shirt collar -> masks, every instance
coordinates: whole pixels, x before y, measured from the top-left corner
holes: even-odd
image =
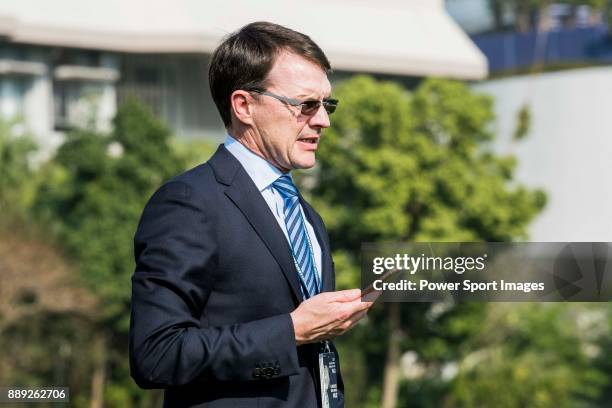
[[[224,144],[227,149],[241,164],[247,173],[251,178],[260,192],[268,187],[283,174],[281,171],[264,159],[254,153],[230,135],[227,134]],[[291,178],[291,173],[288,174]]]

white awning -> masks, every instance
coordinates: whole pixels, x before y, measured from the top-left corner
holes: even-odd
[[[38,76],[46,74],[47,70],[46,66],[43,63],[26,61],[21,61],[9,59],[0,59],[0,74],[9,75]]]
[[[252,21],[264,20],[278,23],[308,34],[323,48],[336,70],[420,76],[441,76],[465,79],[481,79],[487,76],[487,62],[484,56],[445,11],[441,0],[311,0],[304,2],[281,0],[258,1],[254,0],[107,0],[103,1],[59,0],[44,2],[37,0],[0,0],[0,35],[14,42],[104,50],[133,53],[210,53],[225,35]]]
[[[54,73],[54,77],[59,80],[77,80],[84,81],[107,82],[115,82],[119,79],[120,75],[119,71],[113,68],[99,67],[93,67],[70,65],[62,65],[55,68]]]

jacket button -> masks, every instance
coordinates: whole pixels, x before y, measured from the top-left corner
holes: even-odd
[[[252,373],[253,378],[260,378],[261,374],[261,369],[259,368],[255,368]]]

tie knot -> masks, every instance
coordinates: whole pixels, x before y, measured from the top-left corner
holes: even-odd
[[[291,198],[297,196],[298,192],[296,187],[293,183],[289,175],[283,175],[273,182],[272,185],[281,195],[284,198]]]

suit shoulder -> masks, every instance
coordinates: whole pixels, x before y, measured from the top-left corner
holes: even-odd
[[[194,189],[204,189],[212,183],[216,183],[214,175],[208,161],[190,169],[168,180],[165,184],[177,183],[186,185]]]
[[[149,201],[157,199],[167,200],[168,199],[191,200],[195,198],[200,202],[204,201],[214,193],[217,184],[213,172],[208,163],[203,163],[172,178],[163,183],[153,194]]]

